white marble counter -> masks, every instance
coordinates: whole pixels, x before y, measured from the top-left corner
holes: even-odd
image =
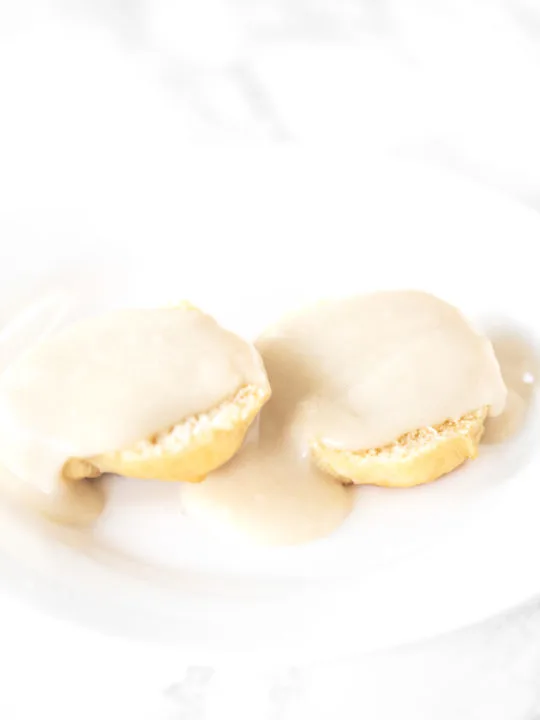
[[[201,0],[192,3],[181,0],[21,0],[0,5],[0,158],[5,200],[28,190],[28,184],[58,162],[86,171],[101,161],[113,141],[117,153],[131,154],[143,127],[148,141],[155,132],[174,132],[179,142],[241,144],[311,142],[378,149],[426,158],[497,186],[540,210],[540,5],[534,0]],[[0,663],[5,681],[0,692],[0,716],[9,720],[33,718],[53,707],[56,720],[124,717],[133,720],[212,720],[230,717],[269,720],[340,718],[439,720],[533,720],[540,717],[540,609],[537,602],[479,626],[415,646],[359,658],[353,664],[325,667],[273,668],[190,667],[184,658],[172,658],[168,672],[150,673],[133,662],[127,645],[59,624],[2,596]],[[38,201],[47,203],[44,189]]]

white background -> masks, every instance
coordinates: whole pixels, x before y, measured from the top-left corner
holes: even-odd
[[[60,0],[50,2],[0,1],[0,204],[60,205],[65,194],[114,197],[114,183],[105,181],[110,166],[123,167],[127,177],[145,156],[166,155],[168,145],[324,143],[411,156],[448,167],[503,189],[520,201],[540,210],[540,4],[534,0],[493,1],[467,0],[197,0]],[[540,609],[536,603],[488,623],[422,644],[332,667],[269,668],[193,663],[190,658],[149,648],[147,657],[157,661],[141,664],[128,645],[47,618],[1,594],[0,717],[28,719],[54,713],[56,718],[127,718],[135,720],[207,720],[232,716],[255,720],[301,718],[382,718],[530,720],[540,716]]]

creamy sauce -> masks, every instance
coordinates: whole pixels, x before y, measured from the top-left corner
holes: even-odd
[[[27,507],[58,523],[76,525],[80,527],[90,525],[97,519],[105,507],[106,499],[106,493],[101,480],[84,480],[74,483],[67,483],[59,480],[49,492],[44,492],[34,483],[29,483],[16,476],[3,466],[0,466],[0,485],[3,495],[14,499],[19,506]]]
[[[503,378],[508,389],[507,401],[503,413],[496,417],[488,418],[485,425],[485,432],[481,442],[487,444],[497,444],[503,442],[518,433],[525,423],[538,376],[538,361],[534,350],[528,342],[520,335],[514,332],[501,332],[492,335],[491,339],[501,370]]]
[[[188,512],[211,522],[227,526],[263,543],[291,544],[324,536],[341,524],[352,506],[352,491],[314,469],[309,460],[309,443],[319,438],[334,446],[355,450],[379,447],[414,429],[434,425],[488,405],[492,416],[500,414],[505,407],[506,389],[491,343],[475,331],[456,308],[424,292],[384,292],[324,303],[287,317],[262,336],[257,345],[266,365],[273,396],[261,412],[258,439],[250,443],[226,466],[211,474],[203,484],[183,487],[183,503]]]
[[[111,450],[121,449],[194,415],[211,409],[247,384],[266,387],[267,378],[259,355],[250,344],[219,326],[211,317],[187,308],[171,309],[121,310],[74,324],[28,351],[0,375],[0,459],[9,475],[45,495],[44,505],[65,505],[65,512],[75,511],[78,501],[96,485],[83,482],[84,490],[66,489],[60,478],[61,467],[70,456],[87,457]]]
[[[402,291],[380,293],[324,303],[286,319],[262,337],[258,343],[274,392],[272,423],[277,427],[294,421],[296,416],[311,438],[317,437],[335,446],[355,450],[379,447],[412,430],[436,424],[488,405],[491,415],[499,415],[505,407],[506,388],[490,341],[475,331],[456,308],[435,297],[421,292]]]
[[[318,470],[288,448],[277,448],[254,442],[246,445],[239,454],[223,467],[214,472],[201,484],[182,486],[182,502],[187,512],[212,528],[231,530],[236,534],[261,544],[288,545],[305,542],[328,535],[342,523],[352,509],[353,497],[352,491]]]
[[[404,291],[369,295],[322,303],[283,319],[261,337],[256,345],[264,360],[273,393],[248,441],[235,458],[197,485],[186,484],[181,490],[186,511],[214,525],[230,528],[261,543],[293,544],[328,535],[345,520],[353,504],[353,491],[314,468],[309,457],[309,445],[315,438],[337,447],[358,450],[382,446],[406,432],[459,417],[472,410],[488,405],[493,418],[505,409],[506,389],[491,343],[472,328],[457,309],[426,293]],[[212,408],[247,384],[266,386],[266,373],[256,349],[199,312],[183,309],[118,311],[73,325],[25,354],[0,376],[0,458],[7,470],[0,469],[0,481],[51,516],[64,521],[99,514],[104,500],[98,485],[86,481],[75,488],[62,482],[59,472],[68,457],[87,457],[128,446],[188,417]]]

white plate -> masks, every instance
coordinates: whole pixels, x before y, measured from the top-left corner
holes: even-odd
[[[286,152],[275,154],[251,151],[249,155],[196,153],[184,157],[177,176],[162,186],[151,171],[117,198],[114,204],[40,211],[33,208],[0,216],[0,234],[3,239],[0,273],[3,323],[28,302],[25,288],[50,299],[16,325],[0,347],[2,364],[38,335],[68,318],[54,313],[69,298],[69,317],[112,304],[159,304],[187,297],[250,338],[286,309],[314,298],[396,287],[424,288],[450,300],[491,331],[514,333],[533,349],[540,336],[540,291],[534,253],[540,234],[540,222],[534,214],[472,184],[410,165]],[[0,506],[0,545],[3,573],[10,585],[52,611],[109,632],[181,645],[200,653],[236,650],[291,657],[330,657],[417,639],[472,622],[527,599],[540,590],[536,548],[540,547],[538,413],[534,402],[524,431],[507,445],[482,447],[481,458],[435,484],[407,491],[359,488],[356,508],[343,527],[330,538],[294,548],[256,548],[222,536],[179,514],[178,486],[112,479],[108,510],[91,534],[55,527],[5,503]]]

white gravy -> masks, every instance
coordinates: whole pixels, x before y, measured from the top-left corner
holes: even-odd
[[[183,503],[188,512],[217,525],[227,526],[261,543],[294,544],[327,535],[344,521],[352,506],[353,492],[311,466],[308,444],[316,438],[338,447],[359,450],[384,445],[407,431],[440,423],[487,405],[491,416],[498,416],[505,407],[506,389],[491,343],[472,328],[457,309],[426,293],[402,291],[380,293],[321,303],[283,319],[261,337],[256,345],[265,363],[273,393],[249,439],[238,455],[200,484],[182,487]],[[267,379],[259,356],[254,348],[200,312],[184,309],[118,311],[76,324],[29,351],[0,376],[0,457],[10,476],[45,497],[44,505],[55,505],[53,516],[77,516],[79,503],[88,504],[89,484],[82,486],[78,496],[59,479],[62,465],[69,456],[85,457],[128,446],[187,417],[214,407],[245,384],[266,385]],[[92,495],[95,513],[103,503]]]
[[[538,362],[534,348],[519,333],[506,331],[494,334],[492,340],[494,349],[501,368],[503,378],[508,389],[507,402],[503,413],[495,417],[488,418],[485,427],[485,432],[481,442],[487,444],[500,444],[519,432],[525,423],[533,396],[533,391],[538,381]]]
[[[337,447],[358,450],[382,446],[407,432],[460,417],[470,411],[489,405],[489,415],[500,415],[506,404],[506,388],[490,341],[475,331],[456,308],[430,295],[415,291],[386,292],[321,303],[283,319],[261,337],[256,345],[263,357],[272,389],[272,397],[261,412],[258,438],[247,443],[244,449],[224,467],[212,473],[202,484],[183,487],[183,502],[188,513],[231,528],[264,543],[291,544],[324,536],[341,524],[352,506],[352,491],[316,470],[309,461],[309,442],[317,438]]]
[[[74,324],[31,349],[6,369],[0,377],[0,460],[10,474],[43,495],[47,508],[53,496],[60,504],[69,497],[69,508],[76,514],[76,498],[84,496],[84,490],[67,492],[60,478],[61,467],[69,457],[86,457],[129,446],[190,416],[211,409],[249,383],[262,387],[268,383],[261,359],[253,346],[219,326],[212,318],[198,311],[183,307],[168,309],[120,310]]]

